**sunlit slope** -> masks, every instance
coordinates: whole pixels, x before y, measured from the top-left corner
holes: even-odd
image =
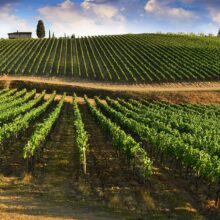
[[[201,81],[218,80],[220,75],[220,39],[213,37],[208,37],[156,34],[143,34],[141,35],[127,35],[105,36],[88,37],[71,39],[65,38],[55,39],[57,38],[38,40],[40,39],[22,40],[0,40],[0,74],[7,74],[69,77],[73,80],[75,79],[79,80],[124,83],[143,83],[191,81]]]

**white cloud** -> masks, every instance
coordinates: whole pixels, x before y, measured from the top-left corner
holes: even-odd
[[[29,30],[28,24],[27,21],[15,15],[13,15],[13,9],[11,5],[7,4],[1,7],[0,8],[0,24],[1,30],[0,37],[7,37],[7,33],[12,32],[14,32],[18,30],[21,31],[25,31]]]
[[[104,18],[112,19],[113,18],[117,18],[115,19],[122,17],[119,14],[119,10],[115,7],[110,5],[102,4],[94,4],[87,1],[84,1],[81,5],[83,9],[89,12],[92,12],[97,16]]]
[[[184,20],[189,20],[195,18],[195,15],[190,11],[186,10],[182,8],[172,7],[169,6],[169,1],[163,1],[163,2],[156,0],[149,0],[146,4],[144,9],[145,9],[146,12],[151,13],[155,15],[160,18],[170,18],[183,21]]]
[[[126,33],[126,27],[124,17],[120,13],[119,9],[111,5],[105,4],[94,4],[85,0],[81,5],[76,4],[70,0],[66,0],[62,3],[51,6],[52,5],[43,7],[38,10],[42,19],[51,24],[51,30],[55,32],[56,36],[63,36],[64,32],[65,34],[70,35],[74,33],[78,36],[95,35],[107,34],[111,34]]]
[[[214,7],[210,7],[208,8],[212,21],[220,24],[220,10],[218,9],[212,8]]]

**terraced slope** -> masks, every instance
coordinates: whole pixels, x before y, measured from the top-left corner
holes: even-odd
[[[0,74],[6,74],[52,76],[63,77],[69,77],[73,80],[79,80],[109,82],[126,83],[147,83],[162,82],[203,81],[218,80],[220,73],[220,40],[214,37],[206,37],[158,34],[142,34],[138,35],[125,35],[105,36],[87,37],[71,39],[66,38],[54,39],[46,39],[40,40],[36,39],[26,40],[0,40]]]

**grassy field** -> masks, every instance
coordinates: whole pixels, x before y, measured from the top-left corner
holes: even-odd
[[[73,81],[78,80],[127,84],[169,82],[185,82],[208,81],[219,81],[220,66],[219,62],[220,54],[220,42],[218,38],[214,37],[205,37],[163,34],[140,34],[138,35],[126,35],[104,36],[89,37],[69,39],[65,38],[57,39],[53,38],[40,40],[36,39],[24,40],[0,40],[0,73],[5,74],[9,74],[35,76],[53,76],[67,78]]]
[[[189,93],[165,93],[149,94],[141,99],[115,97],[111,98],[103,96],[101,99],[88,93],[89,99],[85,96],[78,97],[69,94],[43,91],[32,89],[11,89],[0,90],[0,144],[1,148],[0,161],[0,218],[6,219],[131,219],[219,219],[218,201],[219,197],[219,146],[220,142],[219,127],[219,105],[212,104],[212,100],[216,99],[217,104],[219,92]],[[209,104],[193,104],[203,102],[203,97],[211,97]]]

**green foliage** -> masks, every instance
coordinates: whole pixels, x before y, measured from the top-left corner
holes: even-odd
[[[144,105],[137,101],[133,100],[127,102],[120,99],[117,101],[107,98],[108,105],[105,105],[96,98],[96,103],[101,110],[124,128],[128,129],[133,133],[139,136],[141,140],[147,143],[158,151],[178,160],[182,163],[183,166],[192,168],[200,176],[212,182],[219,183],[220,171],[220,143],[219,106],[174,105],[156,102],[154,103],[144,102]]]
[[[219,80],[220,72],[220,67],[219,63],[220,55],[220,40],[216,37],[206,37],[179,35],[151,34],[140,34],[138,35],[123,35],[101,36],[77,38],[72,39],[66,38],[51,38],[40,41],[35,39],[10,41],[8,40],[0,41],[0,73],[5,74],[30,74],[72,77],[89,80],[124,83],[146,83],[188,81],[211,80]]]
[[[0,95],[0,104],[6,102],[7,102],[8,99],[10,95],[12,95],[18,90],[16,89],[10,89],[12,90],[8,90],[4,93]]]
[[[140,174],[146,178],[150,177],[152,173],[152,162],[146,151],[147,147],[151,155],[161,155],[172,160],[176,161],[184,172],[190,168],[190,176],[200,177],[213,185],[218,186],[220,182],[220,106],[218,105],[171,104],[158,101],[150,102],[144,100],[138,101],[131,99],[127,100],[106,98],[104,102],[95,96],[95,101],[96,107],[89,102],[85,95],[85,101],[92,116],[108,137],[110,137],[116,150],[126,156],[127,160],[138,170]],[[32,134],[24,148],[23,157],[29,159],[36,154],[45,142],[61,112],[65,97],[65,93],[60,101],[53,109],[49,108],[53,102],[57,92],[53,92],[46,102],[44,101],[45,91],[40,94],[36,95],[36,90],[28,91],[25,89],[18,91],[15,89],[5,89],[0,91],[0,144],[3,150],[11,145],[4,145],[5,141],[17,136],[29,128],[32,128],[32,123],[37,121],[47,110],[51,110],[49,114],[42,123],[36,125]],[[86,131],[77,102],[77,97],[75,93],[73,96],[73,122],[75,134],[73,138],[77,152],[77,161],[83,168],[84,173],[86,173],[86,156],[88,149],[88,143],[89,137]],[[138,143],[133,136],[142,142]]]
[[[140,174],[146,178],[150,178],[148,177],[151,176],[152,172],[152,162],[148,156],[146,152],[131,136],[127,134],[118,126],[109,119],[106,117],[98,110],[89,103],[87,98],[85,95],[85,100],[89,108],[91,113],[97,122],[103,129],[106,133],[108,135],[111,137],[113,144],[117,150],[123,153],[127,157],[129,161],[134,159],[136,168],[139,170]],[[101,103],[99,99],[96,96],[96,102],[97,102],[99,106],[105,106],[105,105]],[[122,121],[127,118],[122,115],[120,119]]]
[[[39,20],[37,26],[36,35],[37,33],[38,38],[44,38],[45,36],[45,29],[44,24],[42,20]]]
[[[49,117],[45,119],[43,123],[38,124],[36,128],[28,142],[24,147],[23,150],[23,155],[24,159],[25,159],[31,156],[34,156],[37,151],[41,146],[44,141],[45,141],[51,130],[54,124],[58,118],[60,114],[62,107],[63,106],[66,94],[64,94],[59,103],[56,107],[52,113],[50,113]]]
[[[28,113],[27,111],[24,115],[18,115],[15,119],[14,117],[13,121],[5,124],[4,123],[2,127],[0,127],[0,144],[2,144],[4,140],[16,135],[21,131],[26,129],[30,126],[31,122],[37,118],[44,112],[45,112],[52,102],[54,100],[56,93],[54,92],[46,102],[35,108],[30,108],[30,105],[28,107],[31,109]],[[21,106],[21,107],[17,113],[13,112],[14,109],[13,108],[11,112],[5,114],[5,112],[4,111],[5,116],[3,118],[1,113],[1,116],[2,120],[5,120],[5,117],[12,119],[12,115],[13,116],[19,113],[24,112],[27,107],[27,106]],[[38,102],[42,99],[42,96],[41,95],[39,100],[39,98],[36,98]],[[32,104],[31,107],[33,107],[36,103],[37,102],[33,103],[30,103]]]
[[[5,100],[5,102],[2,102],[0,105],[0,111],[6,111],[11,108],[13,107],[14,108],[17,106],[19,106],[23,104],[29,100],[29,99],[33,98],[36,93],[36,90],[35,89],[28,93],[26,93],[26,89],[24,89],[21,91],[16,93],[16,95],[10,97]],[[4,114],[3,112],[2,114]]]
[[[15,117],[21,114],[26,112],[42,101],[43,98],[45,94],[45,91],[43,91],[41,95],[40,95],[35,99],[28,101],[30,97],[28,95],[22,100],[20,100],[20,104],[16,105],[15,107],[11,109],[12,108],[5,109],[0,115],[0,124],[2,124]],[[23,105],[19,105],[23,103],[23,101],[24,101],[24,103]],[[27,101],[29,102],[26,102]]]
[[[77,150],[77,158],[79,163],[83,165],[84,173],[86,173],[86,154],[88,146],[88,135],[86,131],[85,132],[84,124],[81,117],[80,111],[77,104],[77,98],[76,94],[74,94],[73,98],[73,102],[74,120],[75,138],[75,146]]]

